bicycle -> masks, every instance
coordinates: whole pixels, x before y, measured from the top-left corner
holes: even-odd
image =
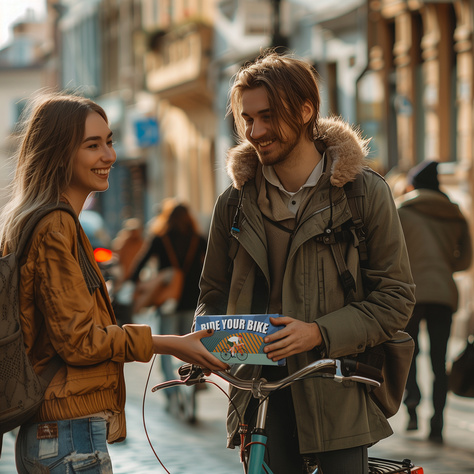
[[[271,470],[264,461],[267,437],[265,430],[265,421],[269,398],[272,392],[304,378],[316,376],[331,378],[336,382],[353,381],[376,387],[380,387],[380,381],[371,378],[373,372],[372,368],[351,359],[321,359],[278,381],[268,382],[264,379],[243,380],[227,372],[215,372],[214,374],[238,389],[251,391],[254,398],[259,400],[256,425],[251,435],[250,443],[241,442],[241,461],[243,465],[245,474],[272,474]],[[424,474],[423,468],[413,464],[410,459],[398,461],[369,457],[369,474]],[[154,386],[152,392],[178,385],[194,385],[206,382],[215,384],[207,379],[201,368],[187,364],[183,364],[178,371],[180,379],[163,382]],[[308,459],[306,469],[309,474],[318,474],[317,466],[311,467]],[[241,423],[241,436],[245,437],[245,425]]]

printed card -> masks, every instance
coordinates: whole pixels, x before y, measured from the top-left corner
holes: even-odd
[[[266,345],[263,338],[285,327],[283,326],[275,326],[270,321],[270,317],[281,317],[277,314],[270,315],[266,314],[260,314],[256,315],[234,315],[196,316],[196,330],[207,329],[215,329],[214,335],[202,339],[202,342],[209,351],[215,356],[221,360],[226,362],[230,365],[235,364],[270,365],[286,365],[286,359],[275,362],[268,358],[263,349]]]

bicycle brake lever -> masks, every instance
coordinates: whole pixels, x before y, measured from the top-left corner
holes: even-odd
[[[178,385],[185,385],[187,381],[177,380],[172,380],[168,381],[162,382],[152,387],[151,392],[155,392],[158,390],[167,388]]]
[[[190,364],[184,364],[178,368],[178,373],[181,380],[190,385],[201,382],[204,378],[204,374],[202,368],[198,366]]]
[[[190,364],[184,364],[183,366],[179,367],[178,372],[180,376],[180,380],[172,380],[163,382],[156,385],[150,390],[153,392],[162,389],[168,388],[173,386],[182,385],[194,385],[200,383],[204,380],[204,375],[201,368],[197,366]]]

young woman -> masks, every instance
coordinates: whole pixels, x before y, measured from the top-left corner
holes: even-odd
[[[38,373],[42,372],[52,359],[60,360],[59,368],[46,391],[44,401],[34,419],[21,427],[16,444],[16,462],[19,473],[45,472],[60,473],[80,471],[86,473],[111,473],[112,469],[106,444],[123,440],[126,435],[124,410],[125,394],[123,363],[134,361],[148,362],[154,353],[171,354],[183,360],[215,370],[226,369],[224,365],[205,350],[199,339],[208,335],[206,331],[180,336],[152,335],[150,327],[143,325],[117,326],[99,269],[95,263],[90,243],[74,217],[65,211],[55,210],[42,219],[36,228],[21,264],[20,306],[22,327],[26,349]],[[74,95],[53,94],[38,96],[32,103],[32,107],[25,123],[10,200],[0,215],[0,246],[5,254],[16,249],[23,226],[37,210],[47,204],[66,202],[78,216],[88,195],[108,189],[108,177],[116,158],[110,129],[103,109],[92,101]]]

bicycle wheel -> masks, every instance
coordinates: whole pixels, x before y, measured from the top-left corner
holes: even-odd
[[[248,354],[245,352],[239,353],[241,352],[237,352],[237,358],[241,361],[243,361],[247,359],[248,358]]]
[[[227,361],[231,358],[231,354],[230,351],[225,352],[221,353],[221,357],[223,361]]]

